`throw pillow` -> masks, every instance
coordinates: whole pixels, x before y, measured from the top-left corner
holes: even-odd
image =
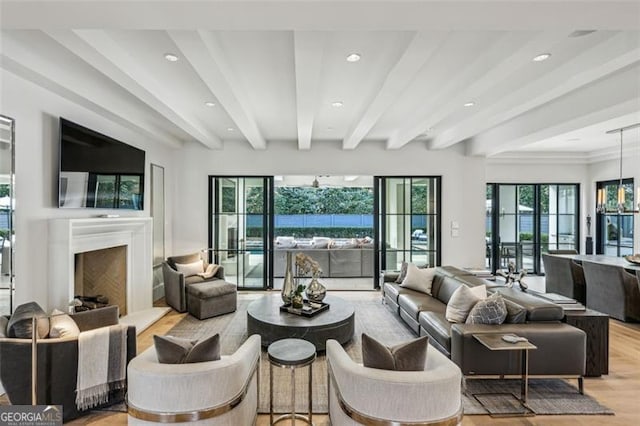
[[[397,278],[395,282],[399,284],[401,284],[405,278],[407,273],[408,262],[402,261],[401,267],[400,269],[400,273]]]
[[[216,334],[200,341],[170,336],[162,336],[154,335],[154,344],[159,363],[172,364],[193,363],[211,361],[215,361],[220,359],[220,343],[219,334]]]
[[[469,313],[473,307],[478,301],[486,298],[486,286],[484,285],[471,288],[463,284],[454,291],[447,305],[445,315],[446,319],[450,322],[457,323],[464,323]]]
[[[406,275],[400,286],[403,287],[412,289],[430,295],[433,280],[435,273],[435,268],[425,268],[421,269],[412,263],[408,263]]]
[[[80,333],[79,327],[71,317],[60,310],[54,309],[51,314],[50,321],[50,328],[49,337],[52,338],[77,337]]]
[[[192,263],[184,264],[176,263],[176,268],[178,272],[182,273],[186,277],[193,276],[204,272],[204,265],[203,260],[199,260]]]
[[[388,347],[371,337],[363,333],[362,336],[362,351],[363,365],[366,367],[386,370],[407,371],[421,371],[425,368],[428,343],[428,337],[424,336],[392,347]]]
[[[209,264],[204,272],[198,273],[197,275],[205,279],[207,279],[211,278],[216,275],[216,274],[220,268],[220,265],[213,264]]]
[[[44,310],[35,302],[30,302],[18,306],[9,320],[7,327],[7,333],[8,337],[17,338],[21,338],[32,339],[32,318],[34,317],[38,318],[37,323],[37,332],[39,338],[47,338],[49,331],[49,320]]]
[[[200,362],[215,361],[221,358],[220,351],[221,353],[220,342],[220,336],[218,333],[205,339],[197,342],[189,352],[185,358],[184,363],[195,363]]]
[[[313,248],[320,249],[324,249],[328,248],[331,241],[331,238],[325,237],[313,237],[312,240],[312,244]]]
[[[0,338],[3,338],[7,337],[7,332],[8,318],[4,316],[0,316]]]
[[[507,323],[515,324],[526,323],[526,316],[527,312],[525,308],[518,304],[507,299],[503,298],[507,310],[507,314],[506,318],[504,322]]]
[[[505,302],[501,295],[496,293],[483,300],[477,302],[471,310],[466,320],[466,324],[491,324],[493,325],[502,324],[505,320],[507,316],[507,310]]]

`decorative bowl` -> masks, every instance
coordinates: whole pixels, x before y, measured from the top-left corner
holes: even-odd
[[[624,256],[625,260],[626,260],[631,263],[638,265],[640,265],[640,254],[633,254],[635,255],[630,255]]]

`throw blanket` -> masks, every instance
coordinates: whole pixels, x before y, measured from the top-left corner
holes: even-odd
[[[79,410],[84,410],[108,402],[109,392],[113,390],[122,389],[125,384],[126,360],[126,340],[127,326],[122,324],[95,329],[80,333],[78,340],[78,368],[76,394],[76,404]]]

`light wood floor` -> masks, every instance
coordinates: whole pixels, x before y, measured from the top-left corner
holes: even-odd
[[[522,418],[506,418],[498,419],[487,416],[465,416],[462,425],[565,425],[570,426],[593,425],[636,425],[640,423],[640,324],[627,324],[614,320],[610,320],[610,368],[609,375],[598,378],[585,378],[585,392],[613,410],[616,416],[541,416]],[[138,337],[138,353],[153,345],[153,335],[166,333],[186,315],[172,311]],[[103,413],[86,416],[70,423],[76,425],[123,425],[127,423],[127,416],[123,413]],[[327,415],[317,415],[312,418],[316,426],[329,425]],[[265,426],[269,424],[269,415],[259,415],[257,426]],[[378,297],[379,293],[369,292],[358,292],[359,297]],[[279,424],[289,424],[287,421]]]

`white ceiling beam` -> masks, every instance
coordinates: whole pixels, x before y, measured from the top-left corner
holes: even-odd
[[[251,110],[251,103],[235,73],[230,65],[222,47],[214,34],[206,31],[168,31],[169,35],[196,72],[228,114],[239,130],[245,137],[254,149],[266,149],[266,142],[259,129],[255,118]]]
[[[181,30],[329,30],[342,31],[378,30],[535,30],[582,29],[637,29],[640,5],[637,1],[543,0],[513,1],[479,0],[425,0],[421,1],[375,0],[350,0],[336,1],[314,0],[255,0],[251,1],[223,0],[164,0],[130,1],[97,0],[87,1],[42,0],[38,1],[14,0],[3,0],[0,27],[7,29],[74,29],[79,28]]]
[[[299,150],[310,150],[313,127],[320,89],[320,80],[326,38],[324,33],[314,32],[294,32],[294,52],[296,96],[298,146]]]
[[[433,149],[441,149],[463,141],[491,128],[583,87],[634,64],[640,60],[640,49],[638,39],[634,40],[631,34],[619,34],[609,38],[587,50],[583,51],[580,55],[539,78],[524,85],[519,89],[505,96],[497,102],[485,107],[467,119],[458,122],[449,129],[439,129],[438,133],[429,146]]]
[[[18,41],[12,39],[10,35],[4,34],[3,39],[3,48],[0,57],[0,67],[18,76],[47,89],[65,98],[152,140],[163,143],[173,148],[178,148],[182,146],[182,142],[172,137],[160,128],[152,124],[151,120],[141,118],[139,112],[129,104],[120,99],[118,95],[95,85],[92,81],[86,81],[77,77],[63,66],[59,66],[28,50],[23,48]]]
[[[154,77],[153,70],[142,67],[139,61],[128,53],[127,49],[119,44],[104,31],[98,30],[76,30],[72,32],[62,31],[49,31],[47,34],[73,53],[108,77],[189,135],[196,141],[209,148],[218,149],[222,147],[222,142],[218,136],[184,113],[183,103],[175,93],[170,90]]]
[[[446,83],[433,93],[425,94],[425,101],[388,140],[387,149],[396,149],[400,148],[444,119],[462,108],[462,104],[470,100],[476,100],[479,95],[517,70],[543,48],[547,48],[566,33],[549,32],[534,34],[526,32],[504,34],[492,44],[481,55],[477,55],[474,60],[456,74],[450,76]]]
[[[640,109],[640,61],[634,66],[628,67],[623,71],[597,81],[584,88],[553,100],[541,108],[537,108],[482,133],[465,142],[467,155],[491,156],[502,152],[516,150],[529,144],[583,128],[590,125],[619,117],[628,114],[638,113]]]
[[[390,71],[380,89],[363,114],[343,139],[343,149],[355,149],[375,125],[383,114],[398,100],[404,91],[415,79],[417,74],[425,65],[441,45],[448,32],[417,32],[394,67]]]

